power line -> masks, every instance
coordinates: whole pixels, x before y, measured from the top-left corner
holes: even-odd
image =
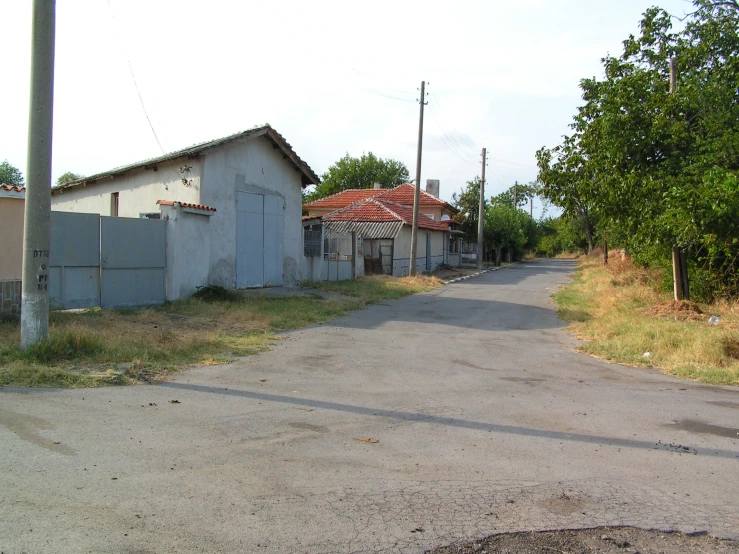
[[[442,133],[440,138],[449,151],[462,161],[469,164],[473,165],[477,165],[477,160],[472,161],[465,157],[466,154],[460,149],[455,148],[447,137],[448,135],[440,123],[434,111],[429,104],[429,110],[434,120]]]
[[[124,52],[129,70],[143,111],[155,139],[163,155],[167,153],[165,151],[151,121],[141,94],[129,57]],[[111,16],[117,28],[117,22],[110,0],[107,0]]]

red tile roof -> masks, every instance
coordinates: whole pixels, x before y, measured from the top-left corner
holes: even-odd
[[[0,190],[2,190],[12,192],[21,192],[25,191],[25,187],[21,186],[13,186],[4,184],[0,184]]]
[[[415,186],[410,183],[404,183],[393,188],[384,190],[378,199],[386,200],[404,206],[413,206],[415,190]],[[435,196],[420,189],[419,201],[419,205],[430,206],[436,206],[451,207],[449,204]]]
[[[324,216],[323,220],[327,222],[334,221],[379,222],[401,221],[408,225],[412,225],[413,213],[412,208],[373,198],[370,198]],[[418,224],[419,228],[434,230],[446,231],[448,227],[422,214],[419,214]]]
[[[384,189],[348,189],[329,196],[303,205],[304,208],[344,208],[355,203],[378,195],[383,193]]]
[[[167,200],[158,200],[157,203],[158,205],[173,206],[177,204],[184,208],[198,209],[206,211],[210,211],[217,212],[216,208],[205,205],[196,204],[177,201]]]
[[[404,206],[412,206],[414,201],[415,186],[410,183],[406,183],[387,189],[348,189],[321,199],[303,205],[304,208],[334,208],[339,209],[349,206],[354,203],[374,197]],[[419,195],[420,205],[427,206],[441,206],[457,214],[458,210],[446,202],[431,194],[421,190]]]

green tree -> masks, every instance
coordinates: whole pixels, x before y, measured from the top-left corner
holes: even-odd
[[[565,218],[586,217],[591,234],[608,234],[609,242],[623,244],[639,263],[668,266],[672,244],[680,245],[688,254],[690,274],[697,286],[690,289],[701,298],[739,294],[739,232],[737,218],[739,166],[739,16],[736,1],[695,0],[695,9],[679,32],[673,30],[671,15],[655,7],[644,13],[640,34],[626,39],[622,56],[604,58],[605,80],[582,79],[583,103],[573,121],[571,134],[558,146],[537,153],[543,195],[562,208]],[[677,89],[672,94],[669,89],[669,58],[677,60]]]
[[[377,181],[387,188],[396,186],[409,181],[409,173],[407,168],[402,162],[391,159],[382,159],[369,152],[358,158],[350,156],[348,153],[329,168],[321,177],[321,184],[317,185],[314,191],[305,195],[304,201],[313,201],[349,189],[355,189],[372,188]]]
[[[468,181],[460,193],[452,193],[451,204],[459,210],[459,214],[454,217],[461,222],[461,229],[464,233],[464,240],[470,242],[477,242],[480,187],[480,177],[475,177],[472,181]],[[484,200],[484,206],[488,205],[487,200]]]
[[[13,166],[6,160],[0,163],[0,184],[4,184],[12,186],[24,186],[24,179],[20,170]]]
[[[59,177],[56,182],[56,186],[61,186],[66,184],[83,178],[82,175],[71,172],[66,172]]]

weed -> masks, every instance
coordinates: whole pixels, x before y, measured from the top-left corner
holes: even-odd
[[[609,361],[645,367],[652,366],[676,376],[714,384],[739,384],[739,344],[736,339],[739,328],[739,310],[736,305],[725,301],[710,305],[698,305],[687,302],[673,302],[661,289],[662,273],[635,266],[627,259],[613,254],[606,268],[597,257],[582,257],[572,282],[554,294],[560,318],[572,322],[571,328],[577,336],[587,342],[582,351]],[[709,315],[721,316],[721,324],[714,326],[707,323]],[[644,358],[644,352],[650,352],[650,358]]]
[[[0,385],[72,387],[86,387],[128,383],[137,379],[156,380],[192,365],[214,365],[269,349],[271,343],[278,338],[275,333],[324,322],[375,302],[423,291],[442,285],[438,279],[423,277],[396,279],[387,276],[356,281],[317,284],[319,288],[342,293],[346,298],[324,298],[317,294],[293,297],[251,297],[219,287],[203,287],[191,298],[155,308],[136,310],[57,312],[50,314],[49,340],[26,350],[19,349],[19,321],[15,318],[0,320]],[[117,370],[124,364],[127,370]]]

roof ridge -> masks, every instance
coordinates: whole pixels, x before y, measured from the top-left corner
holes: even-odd
[[[404,217],[385,205],[387,203],[374,197],[367,200],[375,203],[380,205],[383,209],[387,211],[392,215],[404,222],[407,223]],[[387,202],[391,204],[393,203]]]
[[[147,166],[170,162],[189,155],[196,155],[211,148],[219,147],[241,138],[266,136],[276,142],[281,142],[283,151],[294,165],[298,167],[306,178],[320,183],[320,179],[305,161],[300,158],[287,141],[284,136],[274,129],[270,124],[266,123],[219,138],[201,142],[162,154],[162,155],[119,166],[106,171],[96,173],[59,186],[52,187],[52,192],[58,191],[85,183],[92,183],[106,177],[110,177]]]

